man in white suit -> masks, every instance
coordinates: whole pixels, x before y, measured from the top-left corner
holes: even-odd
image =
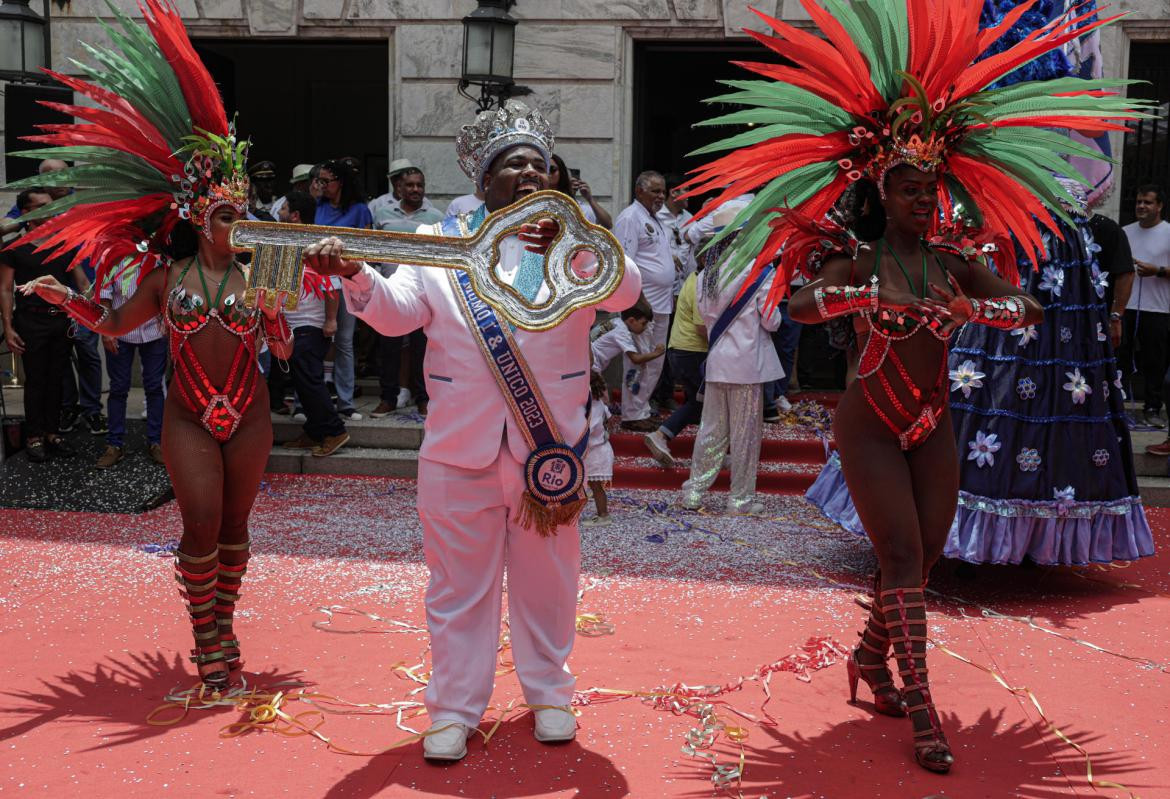
[[[331,238],[306,251],[306,263],[321,273],[341,275],[346,301],[353,313],[384,335],[401,335],[422,326],[429,340],[424,366],[430,406],[419,462],[418,503],[430,580],[425,600],[434,669],[424,697],[432,723],[424,739],[424,756],[436,760],[458,760],[466,754],[466,737],[479,723],[492,694],[501,619],[502,581],[506,562],[509,574],[510,640],[526,702],[534,709],[536,738],[543,742],[571,740],[577,724],[569,706],[575,679],[565,665],[574,640],[579,562],[578,526],[575,515],[545,537],[518,521],[529,499],[524,466],[532,453],[483,351],[481,334],[466,322],[467,302],[450,270],[401,266],[389,279],[365,264],[340,259],[340,242]],[[418,232],[469,236],[487,215],[545,187],[553,140],[550,128],[539,112],[513,101],[497,111],[481,113],[473,125],[464,126],[457,141],[460,164],[485,195],[485,207],[440,226],[423,226]],[[513,339],[565,444],[572,446],[586,435],[589,388],[589,330],[596,313],[588,309],[576,312],[554,329],[542,332],[513,331]],[[504,242],[497,270],[505,282],[539,302],[549,294],[542,276],[542,260],[524,252],[544,253],[556,232],[555,222],[547,220]],[[637,302],[641,283],[637,267],[627,257],[624,280],[600,308],[619,312]]]

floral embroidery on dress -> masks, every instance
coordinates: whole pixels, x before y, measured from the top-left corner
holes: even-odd
[[[1099,299],[1104,297],[1108,286],[1108,274],[1099,270],[1095,264],[1092,266],[1092,284]]]
[[[1097,324],[1097,341],[1102,342],[1106,341],[1108,337],[1103,328],[1103,323],[1099,322]]]
[[[1063,325],[1060,329],[1060,339],[1062,343],[1067,343],[1071,342],[1072,338],[1072,333],[1071,329]]]
[[[1050,291],[1054,297],[1060,297],[1064,283],[1065,278],[1064,271],[1061,267],[1051,265],[1043,267],[1042,278],[1039,284],[1039,289]]]
[[[1012,335],[1018,337],[1017,346],[1021,348],[1027,346],[1032,341],[1036,340],[1039,335],[1035,325],[1031,325],[1026,327],[1020,328],[1010,331]]]
[[[962,390],[964,397],[969,398],[973,389],[981,388],[983,384],[982,379],[986,376],[984,372],[976,371],[974,360],[965,360],[958,368],[949,371],[949,377],[952,382],[951,391]]]
[[[978,467],[993,466],[995,462],[994,453],[1001,449],[1002,445],[997,439],[997,434],[986,434],[982,431],[977,431],[975,440],[968,442],[969,449],[968,460],[975,460]]]
[[[1021,470],[1027,472],[1036,471],[1041,464],[1042,459],[1037,449],[1031,448],[1022,448],[1016,456],[1016,460]]]
[[[1081,374],[1078,367],[1072,372],[1065,372],[1070,381],[1063,385],[1064,389],[1070,392],[1073,404],[1084,404],[1088,394],[1091,394],[1091,388]]]
[[[1098,467],[1104,467],[1110,462],[1110,454],[1106,449],[1102,448],[1096,450],[1093,455],[1092,458],[1093,463]]]
[[[1070,484],[1063,489],[1053,488],[1054,498],[1057,502],[1057,510],[1060,515],[1065,515],[1072,507],[1075,503],[1075,489]]]
[[[1037,384],[1029,377],[1024,377],[1017,380],[1016,390],[1021,399],[1026,400],[1032,399],[1036,396],[1037,390]]]

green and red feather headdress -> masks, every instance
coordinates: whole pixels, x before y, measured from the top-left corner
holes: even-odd
[[[1095,133],[1125,129],[1123,122],[1142,117],[1143,103],[1122,98],[1118,90],[1132,81],[1069,78],[1021,83],[998,89],[987,88],[1009,72],[1122,15],[1092,20],[1093,13],[1073,13],[1036,30],[1014,46],[980,61],[981,57],[1037,0],[1027,0],[1008,13],[996,28],[978,29],[983,0],[800,0],[823,38],[754,10],[773,33],[746,32],[786,60],[786,64],[736,62],[766,79],[725,81],[735,91],[709,101],[741,105],[745,108],[699,124],[709,125],[747,124],[751,129],[698,150],[695,154],[732,151],[695,170],[685,186],[691,194],[719,193],[697,216],[713,211],[721,202],[751,191],[756,195],[724,232],[740,231],[727,253],[724,274],[732,277],[748,267],[755,273],[780,256],[781,268],[768,299],[773,305],[787,293],[790,277],[814,261],[809,252],[822,238],[810,233],[810,225],[822,221],[851,183],[868,177],[882,190],[885,173],[901,163],[941,172],[940,201],[947,208],[958,202],[986,241],[1009,242],[1013,236],[1040,261],[1044,248],[1038,224],[1056,230],[1052,216],[1065,216],[1060,204],[1069,195],[1057,180],[1060,175],[1086,182],[1064,156],[1103,157],[1060,132],[1060,128]],[[1017,278],[1010,246],[997,266],[1010,278]]]
[[[71,187],[75,191],[22,218],[47,220],[15,242],[33,244],[56,255],[73,250],[72,264],[88,259],[97,271],[100,285],[113,270],[141,264],[143,273],[162,262],[162,248],[176,223],[184,218],[209,237],[208,220],[215,209],[226,204],[245,212],[248,204],[247,141],[238,141],[217,87],[193,47],[177,11],[169,0],[141,0],[144,28],[107,1],[118,27],[103,23],[115,47],[84,46],[98,66],[72,61],[82,78],[45,70],[57,81],[93,102],[93,106],[45,102],[47,106],[76,118],[77,122],[41,126],[43,133],[26,138],[51,147],[13,153],[33,158],[53,158],[74,162],[70,168],[17,181],[7,187],[16,190],[45,186]]]

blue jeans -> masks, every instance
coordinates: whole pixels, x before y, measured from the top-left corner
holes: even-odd
[[[138,352],[141,364],[142,380],[146,399],[148,444],[160,444],[164,403],[163,382],[167,364],[167,339],[165,336],[144,344],[133,344],[119,339],[117,353],[106,353],[106,369],[110,384],[107,406],[108,424],[107,443],[111,446],[124,447],[127,398],[131,383],[134,354]]]
[[[693,424],[698,425],[701,421],[703,402],[697,399],[697,394],[703,383],[702,367],[707,357],[707,353],[672,349],[666,351],[673,379],[683,386],[684,401],[658,429],[669,439],[673,439],[687,426]]]
[[[355,368],[353,342],[356,319],[347,309],[344,297],[339,293],[339,305],[337,313],[337,330],[333,340],[335,351],[334,359],[333,380],[337,395],[337,406],[340,411],[354,410]]]
[[[764,400],[766,407],[774,404],[777,398],[786,394],[790,383],[795,357],[801,334],[803,324],[792,320],[788,313],[788,302],[784,301],[779,305],[782,318],[781,326],[770,335],[784,373],[783,377],[771,383],[764,383]]]
[[[62,388],[62,409],[80,408],[82,414],[88,417],[100,414],[102,410],[100,395],[102,388],[102,362],[98,350],[99,338],[98,334],[74,322],[70,329],[71,348],[76,357],[75,364],[77,375],[75,380],[73,366],[66,369],[63,377]]]

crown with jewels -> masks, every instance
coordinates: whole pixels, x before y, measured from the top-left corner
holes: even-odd
[[[547,166],[555,141],[551,126],[538,110],[531,109],[522,102],[509,100],[499,109],[481,112],[474,123],[462,126],[456,140],[456,146],[460,168],[481,189],[483,178],[494,159],[505,150],[518,145],[528,145],[537,149],[544,157]]]

